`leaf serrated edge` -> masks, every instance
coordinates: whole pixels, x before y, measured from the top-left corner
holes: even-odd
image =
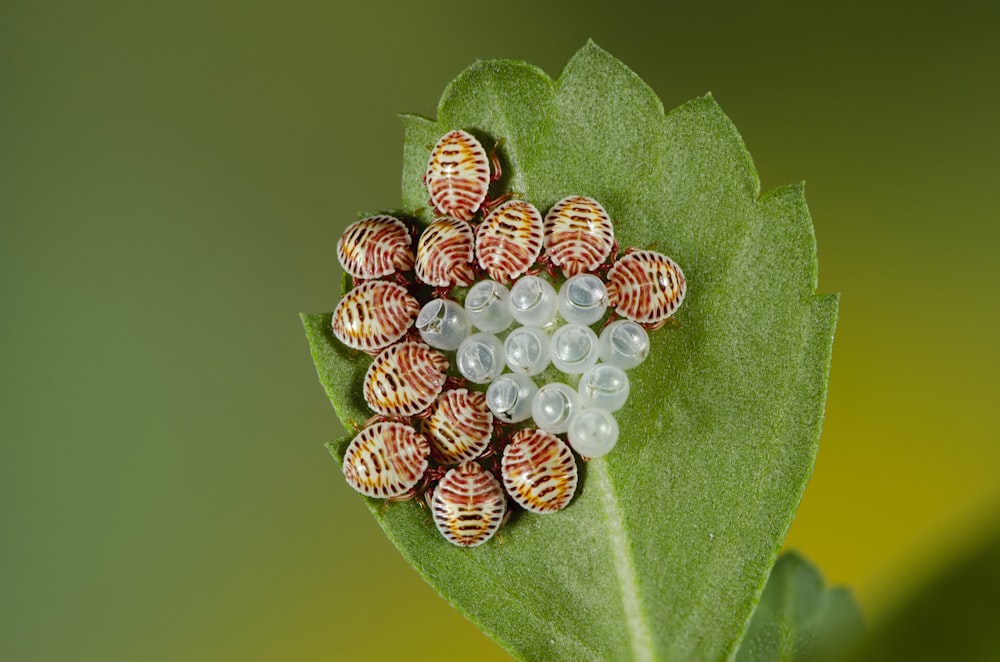
[[[829,379],[832,361],[832,349],[838,320],[840,293],[816,295],[806,298],[806,303],[810,305],[815,315],[820,310],[829,307],[829,333],[824,335],[825,340],[824,353],[827,358],[822,369],[824,394],[818,415],[814,423],[816,444],[814,444],[809,459],[809,468],[797,486],[798,499],[783,524],[783,532],[780,538],[781,542],[770,555],[768,564],[771,569],[758,584],[751,602],[751,607],[742,626],[730,646],[730,653],[726,660],[732,662],[736,657],[740,646],[749,630],[750,624],[762,597],[771,573],[778,561],[783,545],[800,506],[807,485],[812,476],[818,454],[820,438],[825,417]]]

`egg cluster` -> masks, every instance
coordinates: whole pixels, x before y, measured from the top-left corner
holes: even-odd
[[[344,477],[358,492],[375,498],[406,499],[423,492],[438,530],[452,543],[469,548],[490,539],[508,515],[508,497],[521,508],[538,513],[554,513],[569,504],[579,482],[575,452],[585,460],[607,454],[618,442],[618,425],[613,415],[628,399],[630,384],[626,371],[640,364],[651,350],[647,332],[667,322],[682,302],[686,286],[681,268],[668,257],[654,251],[629,249],[620,257],[610,217],[596,199],[572,195],[557,202],[544,217],[530,202],[509,194],[488,200],[489,184],[499,178],[499,164],[470,133],[458,130],[446,134],[432,150],[424,180],[437,218],[418,235],[415,226],[392,216],[373,216],[350,225],[338,243],[338,259],[355,284],[337,306],[332,319],[333,334],[346,346],[375,356],[364,378],[364,399],[375,415],[348,446],[344,459]]]

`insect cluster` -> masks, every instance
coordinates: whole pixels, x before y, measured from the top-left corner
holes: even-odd
[[[364,399],[375,415],[346,448],[343,467],[348,483],[365,496],[396,500],[424,494],[438,530],[453,544],[468,548],[484,543],[498,530],[514,506],[537,513],[553,513],[569,505],[579,481],[575,453],[585,460],[607,454],[618,442],[618,425],[613,414],[626,403],[630,387],[626,371],[640,364],[651,350],[648,332],[670,319],[684,298],[686,282],[678,264],[655,251],[630,249],[620,254],[609,215],[594,198],[576,195],[560,199],[544,216],[534,205],[512,193],[488,199],[490,184],[500,178],[499,161],[465,130],[450,131],[432,148],[424,180],[437,218],[420,233],[412,222],[390,216],[373,216],[351,224],[338,242],[338,259],[355,286],[343,296],[332,317],[333,334],[346,346],[374,356],[363,383]]]

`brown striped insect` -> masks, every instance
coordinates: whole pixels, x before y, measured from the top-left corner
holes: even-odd
[[[611,267],[606,285],[610,305],[619,315],[643,325],[647,328],[657,328],[669,319],[682,303],[686,290],[686,283],[682,270],[671,258],[652,250],[630,250]]]
[[[406,271],[412,269],[414,264],[414,255],[412,249],[412,239],[409,229],[400,219],[391,216],[379,215],[366,218],[351,224],[345,231],[338,241],[337,250],[338,259],[344,271],[357,280],[373,279],[391,275],[399,271]]]
[[[493,175],[490,174],[491,159],[477,139],[464,130],[453,130],[442,137],[432,149],[424,178],[430,197],[430,202],[440,215],[448,216],[468,222],[484,205],[490,182],[499,178],[500,168],[494,153],[492,157]]]
[[[478,546],[491,538],[503,522],[507,509],[503,489],[494,477],[475,462],[466,462],[448,471],[435,488],[429,502],[435,524],[444,537],[453,544],[464,547]]]
[[[488,447],[493,431],[493,417],[487,406],[485,394],[465,389],[452,389],[443,392],[432,407],[429,415],[422,423],[421,430],[431,443],[431,455],[440,464],[455,464],[472,460],[481,456]]]
[[[403,337],[412,326],[420,310],[418,301],[408,293],[405,287],[396,283],[375,280],[366,282],[351,290],[341,299],[332,316],[332,330],[337,339],[349,347],[374,355]]]
[[[430,224],[421,234],[418,242],[416,258],[416,274],[419,281],[440,288],[471,285],[475,281],[474,260],[474,233],[471,225],[467,221],[451,218],[441,218]]]
[[[370,497],[399,500],[411,497],[428,467],[429,444],[425,438],[410,426],[402,423],[384,421],[374,423],[361,430],[350,443],[344,456],[343,471],[348,484],[358,492]]]
[[[570,502],[576,490],[578,479],[576,462],[567,444],[553,434],[540,430],[527,428],[518,431],[504,450],[501,462],[503,483],[510,497],[525,509],[537,513],[551,513],[562,509]]]
[[[542,249],[544,224],[540,212],[531,204],[522,200],[512,200],[495,209],[476,230],[476,253],[480,267],[488,272],[491,278],[502,283],[507,283],[523,274],[535,263]]]
[[[435,401],[445,384],[448,359],[441,353],[431,349],[423,343],[405,341],[389,347],[380,353],[369,367],[365,375],[363,391],[365,400],[371,409],[380,415],[388,417],[403,417],[420,415]]]
[[[544,231],[543,244],[546,258],[554,265],[561,268],[563,275],[568,278],[575,275],[596,270],[611,254],[614,244],[614,231],[610,217],[601,205],[592,198],[584,196],[571,196],[562,199],[549,211],[544,220]]]

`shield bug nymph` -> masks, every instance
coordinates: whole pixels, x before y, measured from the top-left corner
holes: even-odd
[[[578,473],[575,460],[568,446],[553,434],[540,430],[527,428],[518,431],[504,450],[501,465],[504,486],[511,498],[525,509],[537,513],[553,513],[567,506],[575,493],[578,480]]]
[[[412,325],[419,312],[419,304],[402,285],[386,281],[368,281],[349,291],[341,300],[332,316],[332,329],[335,336],[348,347],[375,355],[404,336]]]
[[[544,246],[545,254],[555,266],[560,267],[564,276],[569,277],[598,269],[611,253],[614,245],[614,231],[610,217],[601,205],[592,198],[584,196],[571,196],[562,199],[553,206],[544,219]]]
[[[429,444],[425,438],[408,425],[397,422],[377,422],[361,430],[348,447],[344,457],[343,470],[347,482],[358,492],[369,497],[391,499],[406,498],[420,481],[428,467]]]
[[[450,288],[456,286],[468,286],[475,281],[475,272],[473,267],[474,253],[474,231],[467,221],[450,218],[441,218],[432,223],[422,232],[418,241],[416,261],[416,276],[421,282],[440,288]]]
[[[681,268],[668,256],[649,250],[635,250],[628,252],[612,266],[608,274],[607,289],[609,304],[619,315],[650,328],[657,328],[673,315],[682,303],[686,290],[686,282]]]
[[[379,354],[369,367],[365,375],[363,392],[365,400],[371,409],[382,416],[391,417],[404,417],[422,414],[437,398],[445,384],[448,361],[444,355],[422,343],[405,341],[388,348]]]
[[[440,214],[466,221],[470,220],[485,203],[490,181],[499,177],[497,163],[494,158],[494,177],[490,176],[490,160],[485,150],[476,138],[464,130],[453,130],[442,137],[432,149],[423,180],[428,189],[431,203]]]
[[[434,522],[440,532],[450,542],[461,547],[472,547],[480,545],[490,539],[501,525],[507,510],[504,492],[495,478],[475,462],[466,462],[448,471],[436,487],[429,501]]]
[[[351,224],[345,231],[338,241],[337,250],[338,259],[344,271],[357,280],[366,280],[388,276],[398,271],[408,271],[414,267],[414,255],[412,249],[412,240],[409,229],[400,219],[391,216],[379,215],[366,218]]]
[[[422,423],[421,429],[430,441],[432,457],[438,462],[444,464],[455,464],[472,460],[482,455],[489,445],[493,430],[493,417],[487,407],[485,394],[465,389],[454,389],[443,392],[432,407],[431,413]]]
[[[496,281],[507,283],[528,271],[537,259],[542,249],[543,233],[543,222],[540,212],[531,203],[521,200],[514,200],[505,203],[491,212],[484,222],[477,227],[475,247],[479,265]]]

